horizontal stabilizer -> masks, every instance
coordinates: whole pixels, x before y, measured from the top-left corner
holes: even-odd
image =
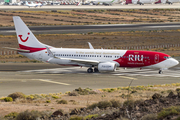
[[[8,47],[4,47],[2,48],[13,50],[20,52],[25,52],[29,53],[30,51],[31,50],[26,50],[18,48],[12,48]]]

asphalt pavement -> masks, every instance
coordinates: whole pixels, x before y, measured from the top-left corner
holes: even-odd
[[[88,87],[93,89],[112,88],[120,87],[124,86],[128,86],[131,81],[133,80],[132,86],[143,85],[166,84],[172,83],[176,83],[180,82],[180,65],[177,66],[169,70],[165,70],[163,74],[158,74],[158,70],[145,69],[139,70],[141,69],[127,69],[125,70],[120,68],[116,72],[104,73],[86,73],[87,68],[73,67],[64,67],[57,65],[38,63],[31,63],[33,64],[26,63],[20,64],[22,63],[2,63],[0,69],[0,96],[6,96],[12,93],[17,92],[22,92],[26,94],[38,94],[45,93],[43,94],[53,93],[57,93],[61,92],[64,93],[67,91],[71,91],[79,87],[84,88]]]

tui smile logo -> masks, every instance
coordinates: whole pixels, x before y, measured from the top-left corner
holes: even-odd
[[[24,40],[22,39],[22,35],[18,35],[20,39],[22,42],[26,42],[27,41],[29,37],[28,37]],[[28,34],[29,35],[30,35],[29,31]]]

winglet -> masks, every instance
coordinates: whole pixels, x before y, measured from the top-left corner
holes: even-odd
[[[54,54],[53,54],[47,46],[45,46],[48,52],[49,56],[55,58]]]
[[[88,42],[89,47],[90,49],[94,49],[90,42]]]

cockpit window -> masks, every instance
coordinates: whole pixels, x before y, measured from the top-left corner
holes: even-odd
[[[168,59],[173,57],[168,56],[170,57],[166,56],[163,58]]]

